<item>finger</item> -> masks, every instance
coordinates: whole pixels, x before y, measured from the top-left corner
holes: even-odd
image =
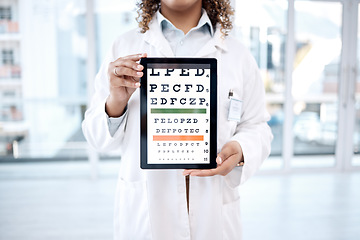
[[[241,147],[239,143],[235,141],[231,141],[227,143],[226,143],[221,150],[222,151],[218,154],[218,158],[219,157],[224,161],[228,158],[232,156],[234,154],[238,153],[242,153],[242,151]]]
[[[207,177],[211,176],[220,175],[225,176],[227,173],[226,168],[223,166],[218,166],[217,168],[208,170],[200,170],[194,171],[189,174],[191,176],[203,177]]]
[[[183,171],[183,176],[191,175],[189,174],[194,170],[190,169],[187,169]]]
[[[222,170],[222,168],[219,168],[222,163],[222,160],[220,156],[219,155],[216,159],[216,161],[218,165],[218,167],[214,169],[205,170],[201,170],[193,169],[184,170],[183,174],[184,176],[188,175],[195,176],[203,176],[201,177],[208,176],[213,176],[220,173]]]
[[[238,156],[235,154],[223,161],[221,165],[218,165],[218,167],[214,169],[204,170],[193,170],[187,175],[194,176],[204,177],[209,176],[220,175],[225,176],[235,168],[237,164],[238,160]]]
[[[137,88],[141,86],[140,82],[134,79],[128,78],[129,79],[122,77],[116,77],[118,78],[111,79],[111,81],[110,86],[115,88],[120,87],[124,87]]]
[[[219,167],[214,169],[200,170],[195,170],[190,173],[190,176],[193,176],[204,177],[217,175],[219,170]]]
[[[141,54],[137,54],[129,55],[124,57],[125,59],[136,60],[136,59],[139,60],[142,58],[146,58],[147,57],[147,53],[139,53]]]
[[[118,59],[118,60],[112,63],[112,66],[120,68],[124,67],[127,68],[132,69],[136,71],[142,71],[144,67],[140,64],[134,61],[129,60],[125,59]]]
[[[140,54],[136,54],[125,56],[126,57],[121,57],[114,61],[115,65],[120,65],[121,62],[125,60],[130,60],[128,61],[136,62],[140,60],[142,58],[146,58],[147,56],[147,54],[146,53],[142,53]]]
[[[224,145],[221,151],[218,155],[216,159],[217,164],[218,164],[217,168],[213,169],[205,170],[198,170],[194,169],[188,170],[184,170],[183,175],[199,176],[203,177],[208,176],[213,176],[218,174],[224,176],[226,175],[234,169],[237,165],[241,157],[241,147],[237,142],[231,141]]]
[[[191,173],[199,171],[202,171],[199,169],[185,169],[183,172],[183,174],[184,176],[191,175]]]
[[[130,68],[126,67],[114,67],[114,68],[113,72],[112,72],[115,77],[126,76],[132,77],[135,78],[139,78],[143,76],[143,72],[141,71],[134,70]],[[140,64],[139,66],[141,66]]]
[[[188,175],[193,176],[213,176],[217,174],[218,172],[217,168],[215,169],[190,169],[184,170],[183,174],[184,176]]]
[[[217,168],[219,174],[223,176],[225,176],[229,173],[236,167],[239,160],[239,154],[234,154],[229,157],[230,158],[225,159],[221,165]]]
[[[114,62],[110,64],[109,69],[109,73],[110,75],[114,75],[116,77],[126,76],[127,77],[135,78],[136,82],[137,80],[138,82],[143,75],[143,73],[142,71],[144,67],[141,65],[131,61],[127,60],[121,62],[121,66],[115,66]]]
[[[233,152],[232,150],[231,152],[231,148],[227,145],[229,144],[225,144],[218,155],[218,157],[217,158],[221,159],[221,162],[229,157]],[[218,162],[218,159],[217,160]]]

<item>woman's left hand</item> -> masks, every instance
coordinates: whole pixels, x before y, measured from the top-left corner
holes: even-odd
[[[243,158],[243,154],[242,149],[239,143],[235,141],[230,141],[224,145],[221,151],[218,155],[216,160],[217,162],[217,168],[213,169],[208,169],[204,170],[198,169],[190,169],[184,170],[183,174],[184,176],[188,175],[193,176],[203,176],[201,177],[219,175],[225,176],[235,168],[240,162]]]

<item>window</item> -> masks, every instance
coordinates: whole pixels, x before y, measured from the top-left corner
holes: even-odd
[[[115,38],[121,34],[137,26],[135,6],[136,1],[116,0],[94,0],[95,42],[96,53],[90,56],[88,50],[86,7],[89,2],[85,0],[21,1],[9,0],[0,2],[0,121],[1,129],[7,129],[6,122],[11,121],[11,106],[15,106],[16,112],[20,112],[21,118],[16,123],[24,134],[18,144],[18,158],[68,159],[87,159],[87,145],[81,131],[81,124],[86,107],[88,90],[87,67],[90,60],[94,60],[98,69]],[[243,42],[250,50],[258,64],[263,78],[266,91],[267,108],[272,117],[269,123],[274,135],[271,157],[264,164],[267,169],[274,169],[308,167],[334,167],[340,159],[335,160],[336,149],[343,140],[338,139],[341,131],[340,113],[343,103],[339,94],[341,84],[346,81],[342,72],[344,53],[344,39],[355,34],[354,28],[342,37],[342,32],[347,25],[343,21],[353,10],[358,17],[359,8],[345,8],[349,2],[359,4],[359,0],[338,1],[280,0],[233,0],[236,15],[232,34]],[[352,140],[352,165],[360,165],[360,121],[359,68],[360,44],[358,29],[357,41],[358,45],[357,64],[356,102],[353,107],[355,123]],[[2,138],[0,142],[0,159],[9,152],[1,149],[6,141]],[[292,125],[286,122],[289,116],[294,118]],[[286,151],[291,152],[290,156],[283,156]],[[289,67],[288,63],[293,61],[295,65]],[[289,49],[294,49],[294,56],[290,53]],[[294,19],[294,26],[288,25]],[[284,148],[288,144],[292,149]],[[19,23],[22,27],[19,33]]]
[[[137,23],[135,19],[137,15],[135,8],[135,1],[121,0],[95,0],[96,28],[96,34],[97,44],[96,48],[97,52],[97,64],[99,68],[101,64],[109,50],[113,41],[121,34],[128,31],[133,28],[137,27]]]
[[[360,15],[358,15],[358,21],[357,42],[357,66],[356,64],[357,71],[355,71],[357,74],[356,78],[355,97],[355,121],[353,135],[353,152],[352,165],[356,166],[360,166]],[[358,13],[360,10],[360,4],[358,4]]]
[[[10,20],[12,19],[11,8],[12,7],[0,7],[0,20]]]
[[[295,119],[294,125],[295,147],[295,154],[312,154],[315,152],[323,154],[334,154],[336,140],[337,118],[337,98],[341,48],[341,30],[342,6],[340,3],[297,1],[295,3],[295,27],[296,51],[293,76],[293,88],[292,90],[295,101],[294,109]]]
[[[2,50],[2,64],[5,65],[13,65],[14,63],[14,54],[13,50]]]
[[[7,40],[2,43],[1,62],[4,67],[0,69],[0,75],[4,80],[0,82],[0,94],[3,98],[0,102],[0,111],[3,117],[0,121],[2,132],[0,142],[0,158],[11,158],[16,157],[24,159],[54,159],[58,158],[65,159],[87,158],[87,145],[81,131],[81,123],[83,116],[83,107],[86,103],[87,96],[86,81],[86,65],[87,61],[86,42],[85,0],[77,1],[70,1],[57,0],[55,1],[11,1],[12,6],[20,11],[19,14],[22,27],[21,38],[7,35],[7,31],[0,33],[5,35]],[[0,6],[0,18],[10,19],[10,8]],[[21,93],[13,99],[6,88],[10,84],[15,91]],[[17,142],[16,152],[9,150],[15,138]],[[19,78],[16,82],[12,82],[8,79],[15,76]],[[14,65],[9,68],[4,65]],[[20,66],[23,71],[20,75]],[[27,11],[31,8],[35,11]],[[12,45],[15,48],[7,48]],[[21,59],[21,65],[18,65]]]
[[[266,91],[267,105],[268,110],[271,115],[271,119],[268,123],[272,130],[274,137],[272,144],[271,158],[264,163],[267,168],[278,169],[282,166],[282,162],[281,158],[283,146],[284,100],[285,80],[285,51],[287,28],[286,30],[287,1],[281,0],[266,1],[268,0],[245,1],[236,1],[234,34],[249,48],[258,64],[263,78]]]
[[[6,98],[11,98],[16,96],[16,92],[14,91],[3,91],[3,97]]]

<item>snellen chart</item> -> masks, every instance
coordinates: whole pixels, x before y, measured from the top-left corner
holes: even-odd
[[[216,59],[182,58],[145,58],[140,61],[144,66],[144,76],[141,80],[141,168],[215,168],[216,148],[216,105],[217,100],[216,85]]]

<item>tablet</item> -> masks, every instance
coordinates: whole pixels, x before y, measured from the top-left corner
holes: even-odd
[[[140,142],[141,154],[141,168],[146,169],[205,169],[216,168],[217,146],[217,61],[213,58],[144,58],[139,61],[144,67],[140,90],[141,134]]]

